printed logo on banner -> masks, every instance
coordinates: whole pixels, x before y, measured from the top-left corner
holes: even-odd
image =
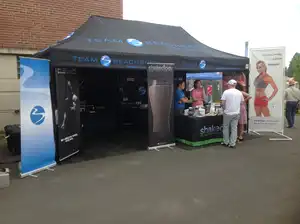
[[[151,62],[150,60],[136,59],[128,59],[110,58],[109,56],[105,55],[101,57],[102,58],[87,56],[72,56],[72,61],[76,63],[80,63],[83,64],[85,63],[90,64],[88,63],[96,64],[100,64],[103,66],[108,67],[113,65],[116,66],[122,66],[135,67],[139,67],[147,65],[147,63]]]
[[[80,56],[74,55],[70,57],[72,57],[72,61],[76,63],[85,64],[99,64],[103,66],[105,65],[103,64],[107,64],[109,65],[104,67],[113,66],[124,66],[132,68],[137,67],[144,67],[149,63],[160,63],[159,61],[130,58],[126,59],[113,57],[111,58],[108,56],[102,56],[102,58],[104,58],[102,62],[101,61],[101,57],[86,56]],[[181,67],[187,68],[191,68],[195,69],[199,68],[199,62],[196,60],[182,60],[178,65]],[[106,61],[109,62],[110,60],[110,63],[106,63]]]
[[[105,67],[109,67],[111,63],[111,58],[109,56],[105,55],[101,57],[100,61],[101,65],[103,65]]]
[[[193,44],[178,44],[172,43],[156,40],[143,40],[143,42],[137,39],[133,38],[129,38],[125,40],[117,38],[86,38],[86,40],[90,43],[97,43],[116,44],[122,44],[127,43],[134,47],[151,46],[158,46],[170,48],[178,50],[194,51],[198,51],[197,45]]]
[[[43,107],[39,106],[35,106],[31,111],[30,116],[30,118],[33,124],[37,125],[41,125],[45,120],[45,111]]]
[[[204,69],[206,66],[206,61],[205,60],[201,60],[199,64],[200,69]]]
[[[204,127],[200,129],[200,136],[205,137],[203,136],[208,136],[214,134],[218,134],[222,132],[223,128],[223,126],[212,125],[210,126],[204,126]]]
[[[139,41],[140,40],[129,38],[131,39],[128,39],[126,40],[129,45],[136,47],[142,47],[143,46],[143,42]]]
[[[163,66],[159,65],[150,65],[148,68],[149,71],[152,72],[172,72],[174,68],[172,67],[174,66],[162,65]]]
[[[146,90],[145,87],[139,87],[139,89],[138,90],[140,95],[142,96],[146,94]]]

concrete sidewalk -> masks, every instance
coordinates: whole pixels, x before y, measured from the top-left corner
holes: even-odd
[[[139,152],[84,162],[59,166],[53,172],[47,171],[41,173],[38,178],[15,179],[9,188],[0,191],[0,223],[7,224],[27,223],[38,224],[58,223],[75,224],[108,224],[112,223],[149,224],[183,223],[200,224],[232,224],[237,223],[248,224],[300,224],[300,129],[289,129],[285,133],[294,138],[293,141],[269,141],[267,137],[259,137],[253,138],[239,145],[238,149],[229,149],[219,146],[215,146],[193,151],[187,151],[177,148],[173,151],[167,150],[159,152]],[[298,127],[300,128],[300,120],[298,116]]]

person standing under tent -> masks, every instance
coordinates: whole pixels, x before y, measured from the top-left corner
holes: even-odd
[[[237,77],[237,82],[240,86],[241,84],[242,90],[240,91],[246,92],[247,90],[246,85],[247,87],[247,79],[244,73],[242,72],[236,75]]]
[[[224,75],[222,79],[222,90],[223,92],[228,89],[228,84],[229,80],[235,79],[234,75],[232,74],[230,75]]]
[[[289,85],[284,94],[285,94],[286,108],[286,117],[288,124],[287,128],[293,128],[295,123],[295,118],[297,110],[298,105],[299,107],[300,97],[300,90],[295,87],[295,80],[292,78],[288,81]]]
[[[203,106],[204,105],[205,97],[206,97],[205,90],[200,80],[195,80],[194,83],[194,87],[191,93],[191,95],[194,100],[194,102],[192,104],[193,107],[199,106]]]
[[[227,146],[231,148],[235,148],[237,139],[237,131],[238,123],[240,115],[240,111],[241,105],[244,101],[243,95],[240,91],[236,89],[237,82],[233,79],[228,81],[228,89],[224,91],[222,97],[221,96],[222,106],[224,111],[223,118],[223,140],[222,145]]]
[[[185,95],[184,92],[185,86],[185,82],[182,80],[177,83],[177,88],[175,92],[174,103],[175,113],[176,115],[181,114],[182,114],[185,108],[185,104],[188,103],[192,103],[193,100],[189,100]]]
[[[248,120],[247,117],[247,111],[246,107],[247,101],[251,99],[252,98],[249,94],[244,91],[245,90],[245,86],[241,83],[238,82],[236,88],[237,89],[242,93],[244,98],[244,102],[242,102],[240,109],[240,116],[238,124],[238,141],[242,141],[244,140],[243,135],[244,137],[244,132],[245,124],[246,126]]]
[[[243,91],[246,92],[247,80],[246,75],[242,72],[240,73],[231,73],[233,74],[223,76],[222,85],[223,83],[223,89],[221,90],[225,91],[228,87],[227,84],[229,80],[233,79],[237,81],[237,83],[243,86]]]
[[[208,103],[212,103],[212,101],[213,87],[211,82],[212,81],[208,82],[207,89],[207,101]]]

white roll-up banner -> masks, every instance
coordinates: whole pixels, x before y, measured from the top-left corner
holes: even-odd
[[[249,119],[250,117],[249,127],[250,131],[263,132],[283,132],[284,128],[284,104],[283,106],[284,99],[285,77],[284,73],[285,63],[285,47],[277,47],[273,48],[250,49],[250,66],[249,87],[249,91],[252,98],[249,103]]]

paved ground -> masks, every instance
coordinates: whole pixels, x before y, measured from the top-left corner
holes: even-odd
[[[246,224],[300,224],[300,129],[287,130],[287,134],[295,139],[291,141],[270,141],[265,137],[251,139],[242,144],[236,149],[226,149],[219,146],[193,151],[184,151],[178,148],[173,151],[167,150],[159,152],[140,152],[77,163],[58,166],[54,172],[46,171],[40,174],[38,178],[14,179],[10,187],[0,191],[0,223],[7,224],[27,223],[36,224],[60,223],[73,224],[105,224],[116,223],[145,224],[149,223],[162,224],[170,223],[231,224],[239,223]]]

